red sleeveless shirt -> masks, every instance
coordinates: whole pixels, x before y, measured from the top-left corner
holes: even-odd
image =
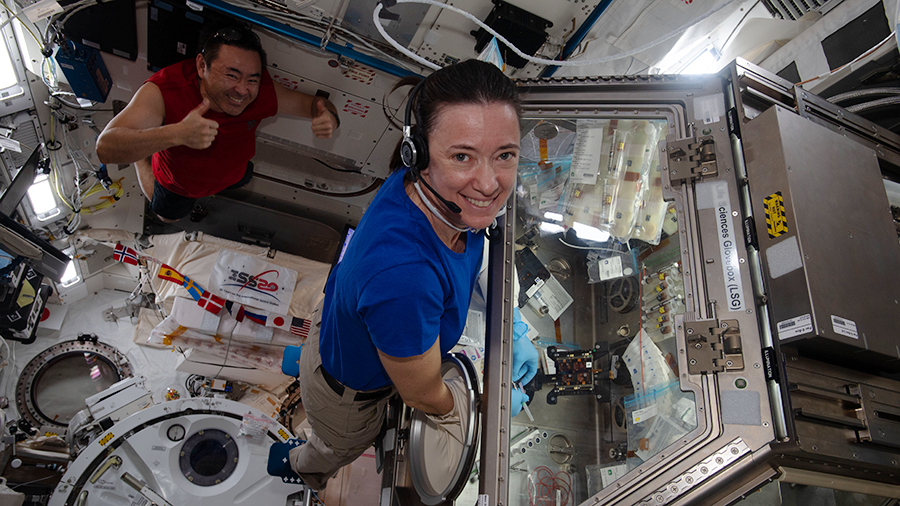
[[[260,120],[277,114],[277,101],[273,80],[264,68],[257,97],[238,117],[209,110],[203,117],[216,121],[219,125],[217,136],[210,147],[200,150],[181,145],[155,153],[152,160],[153,172],[158,183],[168,190],[187,197],[198,198],[214,194],[236,183],[244,176],[248,162],[255,154],[255,132]],[[146,80],[158,86],[162,94],[165,106],[164,125],[177,123],[202,102],[195,59],[189,59],[162,69]]]

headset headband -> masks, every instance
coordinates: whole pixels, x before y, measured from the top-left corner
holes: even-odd
[[[404,120],[403,133],[404,139],[409,139],[411,136],[411,126],[412,104],[422,86],[427,78],[427,77],[421,80],[415,85],[410,93],[407,103]]]

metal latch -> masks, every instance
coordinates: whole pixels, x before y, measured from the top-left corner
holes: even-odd
[[[672,182],[696,179],[702,176],[717,175],[716,151],[713,136],[707,136],[694,139],[684,139],[668,143],[669,168]]]
[[[737,320],[701,320],[703,321],[685,322],[687,348],[688,370],[690,374],[721,372],[727,370],[743,370],[743,360],[739,324]]]
[[[338,55],[337,60],[342,70],[345,74],[346,72],[354,67],[356,63],[355,60],[342,55]]]
[[[856,416],[864,422],[865,428],[858,431],[858,436],[860,441],[896,448],[900,448],[900,433],[897,429],[900,424],[900,396],[896,392],[864,384],[850,385],[848,389],[851,395],[858,397],[860,406],[856,411]]]

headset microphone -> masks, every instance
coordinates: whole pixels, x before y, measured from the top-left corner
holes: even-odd
[[[416,169],[412,169],[413,173],[414,181],[421,181],[427,189],[452,212],[457,214],[461,213],[461,209],[456,203],[449,201],[444,198],[425,181],[424,178],[419,177],[420,175]]]
[[[407,102],[402,133],[403,137],[400,148],[400,157],[403,164],[410,168],[414,181],[421,181],[429,191],[453,213],[461,213],[461,208],[456,204],[445,199],[420,176],[420,172],[427,168],[429,160],[427,141],[421,134],[412,132],[411,119],[412,105],[415,97],[425,81],[423,78],[412,90]]]

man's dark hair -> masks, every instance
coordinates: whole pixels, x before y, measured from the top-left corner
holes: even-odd
[[[247,27],[235,26],[225,26],[215,30],[211,30],[201,38],[200,51],[208,67],[215,60],[222,45],[226,45],[257,52],[260,57],[262,70],[266,68],[267,62],[267,57],[259,39],[258,35]]]
[[[445,67],[428,76],[414,97],[408,97],[413,100],[412,107],[414,122],[412,130],[427,140],[434,127],[437,114],[444,106],[459,104],[482,104],[501,103],[513,106],[518,118],[521,119],[521,104],[516,86],[513,81],[503,74],[501,70],[494,65],[483,61],[471,59]],[[415,77],[407,77],[395,84],[392,91],[404,86],[417,84],[422,79]],[[402,167],[398,146],[391,158],[391,171],[396,170]]]

